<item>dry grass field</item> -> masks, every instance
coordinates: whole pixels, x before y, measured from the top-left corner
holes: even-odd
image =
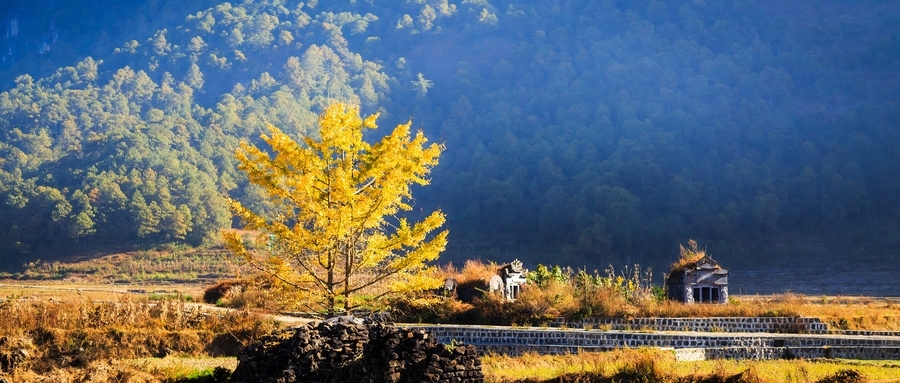
[[[147,381],[173,381],[206,371],[218,366],[234,368],[234,357],[241,348],[279,326],[275,320],[265,315],[243,310],[206,310],[193,303],[167,298],[153,300],[128,294],[108,294],[101,300],[77,293],[44,298],[39,296],[9,295],[0,304],[0,362],[0,376],[5,376],[16,382]],[[184,359],[191,360],[202,358],[201,365],[184,361],[182,366],[175,362]],[[206,361],[211,357],[227,357],[227,359],[213,359]]]
[[[278,317],[247,309],[225,310],[199,303],[205,289],[218,280],[236,277],[244,272],[225,252],[207,250],[146,251],[76,259],[70,261],[32,262],[16,273],[0,273],[0,357],[0,377],[10,382],[193,382],[211,381],[217,367],[233,371],[237,363],[235,357],[241,348],[285,323]]]
[[[515,357],[488,355],[483,358],[483,369],[490,382],[501,383],[600,382],[679,382],[783,383],[900,382],[900,361],[865,362],[841,360],[814,361],[806,360],[745,361],[719,360],[696,362],[678,362],[670,352],[647,349],[624,349],[615,351],[600,353],[589,353],[555,356],[543,356],[531,354]]]
[[[18,275],[6,274],[0,284],[0,380],[11,382],[212,382],[235,368],[237,351],[277,327],[288,325],[275,316],[245,308],[227,310],[197,303],[215,280],[235,278],[242,270],[217,254],[166,255],[161,262],[151,259],[155,253],[139,253],[68,263],[37,263]],[[581,274],[549,271],[542,287],[526,289],[518,301],[509,303],[491,297],[475,299],[469,303],[441,297],[422,298],[397,303],[408,317],[510,324],[539,323],[553,316],[605,315],[622,317],[805,316],[822,318],[833,328],[900,331],[900,304],[894,300],[864,297],[813,297],[790,294],[734,297],[726,305],[685,305],[655,299],[651,287],[643,285],[639,273],[630,278],[595,276],[588,280]],[[611,352],[550,356],[526,355],[517,357],[485,355],[482,363],[488,382],[889,382],[900,381],[900,362],[826,361],[733,361],[677,362],[669,352],[645,349],[624,349]],[[463,284],[480,280],[497,265],[472,262],[459,269],[443,270]],[[124,265],[144,276],[130,281],[116,270]],[[250,302],[246,297],[234,296],[228,302]],[[182,279],[191,272],[199,275],[196,280]],[[258,297],[259,292],[237,292]]]

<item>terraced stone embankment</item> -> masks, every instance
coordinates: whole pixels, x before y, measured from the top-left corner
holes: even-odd
[[[625,331],[642,331],[709,332],[774,333],[804,333],[821,334],[828,333],[828,325],[817,318],[791,317],[709,317],[705,318],[636,318],[632,319],[614,318],[590,318],[572,321],[563,319],[558,319],[549,323],[549,327],[593,329],[603,329]]]
[[[524,327],[446,325],[402,325],[427,331],[441,343],[461,342],[474,345],[479,351],[517,355],[527,352],[553,354],[611,350],[618,348],[654,347],[672,349],[679,360],[695,360],[725,358],[736,359],[825,358],[900,360],[900,335],[858,332],[846,334],[829,332],[825,324],[814,318],[643,318],[630,320],[598,320],[591,323],[565,323],[566,326],[580,324],[580,328]]]

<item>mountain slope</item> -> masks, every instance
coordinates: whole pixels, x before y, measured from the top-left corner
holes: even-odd
[[[534,261],[600,267],[613,263],[666,264],[679,243],[694,237],[726,260],[769,253],[790,253],[807,243],[827,243],[837,250],[857,246],[892,253],[900,243],[900,208],[893,202],[900,193],[900,140],[897,130],[900,10],[889,2],[871,1],[849,8],[837,2],[814,2],[815,18],[797,10],[814,3],[744,3],[562,0],[529,4],[492,0],[430,0],[387,5],[366,0],[344,4],[286,1],[223,3],[163,21],[151,31],[48,76],[25,76],[0,97],[1,250],[9,266],[44,252],[119,243],[144,246],[171,242],[201,244],[229,223],[222,197],[227,194],[264,208],[265,200],[235,170],[232,153],[239,140],[254,140],[267,120],[300,136],[308,134],[322,105],[334,99],[360,104],[365,112],[383,111],[382,127],[412,119],[430,136],[448,146],[430,186],[414,192],[424,211],[439,207],[447,213],[452,237],[447,259],[518,256]],[[171,2],[151,1],[145,4],[171,10]]]

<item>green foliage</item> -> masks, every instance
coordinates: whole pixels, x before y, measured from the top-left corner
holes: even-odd
[[[257,136],[267,122],[286,127],[294,138],[309,136],[318,111],[332,99],[360,105],[366,113],[389,108],[393,124],[414,115],[430,136],[441,137],[447,148],[432,187],[419,194],[419,208],[443,208],[461,249],[526,249],[533,254],[562,253],[559,262],[592,268],[638,260],[660,266],[669,261],[646,254],[666,254],[683,238],[698,237],[718,248],[755,250],[782,241],[837,243],[862,247],[897,247],[900,206],[895,201],[900,171],[894,122],[899,119],[897,61],[896,8],[869,2],[848,15],[839,1],[775,3],[658,2],[565,0],[527,4],[434,0],[396,3],[267,1],[220,3],[205,0],[182,4],[153,0],[98,6],[93,1],[37,2],[31,7],[11,4],[13,17],[3,18],[0,61],[0,217],[0,252],[4,263],[17,265],[41,252],[84,251],[107,245],[150,246],[168,243],[202,244],[230,222],[221,197],[226,193],[257,209],[274,208],[236,169],[232,154],[239,141]]]
[[[0,200],[9,202],[0,205],[1,252],[4,266],[16,266],[36,253],[89,251],[97,246],[140,247],[179,243],[195,246],[209,243],[218,237],[218,231],[231,224],[223,192],[239,189],[233,194],[253,207],[272,209],[268,202],[237,173],[231,155],[239,140],[271,120],[297,128],[292,134],[303,136],[316,120],[315,107],[330,97],[359,101],[350,84],[367,83],[366,105],[375,105],[387,87],[386,78],[373,64],[361,61],[344,48],[325,45],[280,50],[290,70],[280,80],[265,72],[243,85],[217,80],[259,65],[258,60],[270,60],[271,34],[279,30],[299,32],[291,23],[281,22],[273,14],[280,9],[272,4],[247,4],[236,8],[226,4],[188,17],[187,24],[198,22],[204,33],[179,28],[161,29],[143,44],[136,42],[126,50],[119,50],[113,62],[131,62],[134,66],[112,67],[88,57],[74,67],[61,68],[48,77],[36,80],[27,75],[19,77],[16,88],[0,94],[0,126],[13,128],[0,130]],[[245,29],[242,40],[232,47],[254,55],[245,63],[230,63],[224,68],[201,57],[225,57],[216,29]],[[236,91],[223,97],[212,109],[199,105],[199,96],[226,93],[233,85]],[[283,87],[293,75],[297,88]],[[293,11],[297,17],[305,15],[301,7]]]
[[[568,272],[558,265],[549,268],[545,265],[539,264],[534,271],[529,272],[526,276],[527,280],[539,287],[545,287],[551,283],[565,283],[569,280],[570,272]]]
[[[210,367],[202,370],[192,371],[184,376],[177,379],[175,382],[180,383],[217,383],[230,381],[231,371],[222,367]]]

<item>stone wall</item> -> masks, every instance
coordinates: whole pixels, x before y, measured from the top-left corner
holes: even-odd
[[[898,360],[900,356],[900,347],[887,347],[828,346],[824,347],[774,347],[752,348],[712,348],[702,349],[704,353],[704,359],[753,359],[757,360],[774,359],[829,359],[833,358],[842,359],[873,360]]]
[[[882,331],[860,330],[831,330],[827,333],[838,335],[857,336],[885,336],[900,337],[900,332],[894,331]]]
[[[473,345],[481,352],[493,352],[514,355],[530,352],[549,354],[573,353],[584,351],[604,351],[619,348],[657,347],[675,349],[704,349],[704,358],[771,359],[790,357],[837,357],[853,359],[895,359],[900,348],[900,337],[831,335],[827,334],[787,334],[752,332],[736,333],[714,332],[674,332],[664,333],[575,329],[529,328],[450,325],[405,325],[409,328],[426,331],[443,343],[455,341]]]
[[[751,334],[722,336],[722,334],[704,333],[689,334],[585,330],[579,329],[525,328],[491,327],[446,325],[442,326],[418,326],[414,327],[428,332],[442,342],[454,340],[474,345],[480,350],[491,351],[504,350],[509,353],[517,354],[527,351],[534,351],[542,353],[554,353],[583,350],[604,350],[625,347],[635,348],[644,347],[694,348],[723,347],[764,347],[773,345],[773,339],[767,334]]]
[[[676,360],[681,361],[700,361],[707,360],[707,354],[706,349],[700,348],[682,348],[680,349],[673,349]]]
[[[575,320],[558,319],[549,323],[548,327],[558,327],[613,330],[626,331],[677,331],[708,332],[799,333],[822,334],[829,332],[827,325],[817,318],[789,317],[711,317],[707,318],[637,318],[633,319],[611,318],[591,318]]]

